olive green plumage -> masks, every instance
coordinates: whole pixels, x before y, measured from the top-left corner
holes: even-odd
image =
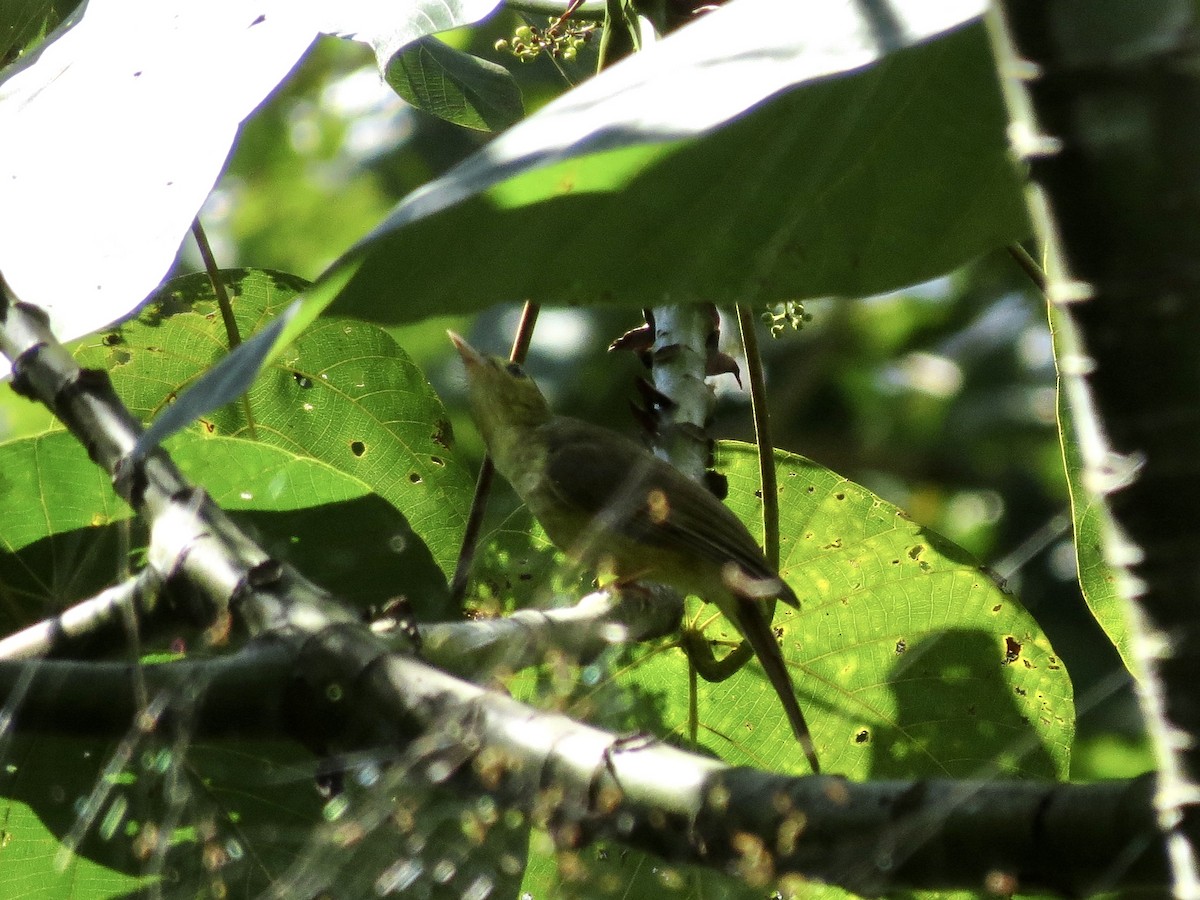
[[[798,607],[795,595],[766,561],[762,551],[740,520],[706,489],[628,438],[578,419],[554,415],[537,386],[517,364],[480,354],[453,332],[451,338],[466,364],[471,410],[499,473],[509,481],[554,543],[574,559],[626,582],[641,579],[665,583],[715,604],[746,637],[779,696],[793,730],[814,771],[818,771],[817,758],[782,655],[760,605],[772,597]]]

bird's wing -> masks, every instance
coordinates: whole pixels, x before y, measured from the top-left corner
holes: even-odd
[[[587,517],[602,517],[605,526],[638,543],[686,553],[700,553],[719,564],[732,561],[751,579],[778,579],[756,542],[733,512],[707,490],[629,439],[579,420],[557,417],[543,426],[548,450],[545,489],[553,493],[558,502]],[[782,600],[795,601],[790,590],[784,584]]]

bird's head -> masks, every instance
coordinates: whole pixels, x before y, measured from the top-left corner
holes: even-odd
[[[468,393],[473,416],[488,446],[495,452],[495,440],[502,435],[509,435],[521,429],[540,425],[551,417],[549,405],[534,381],[525,373],[520,365],[502,358],[483,354],[476,350],[459,335],[450,330],[449,337],[464,361],[468,382]]]

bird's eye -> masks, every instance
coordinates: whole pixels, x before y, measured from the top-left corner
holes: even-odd
[[[510,362],[505,367],[507,372],[511,375],[517,378],[525,378],[525,373],[522,367],[518,364],[514,362]]]

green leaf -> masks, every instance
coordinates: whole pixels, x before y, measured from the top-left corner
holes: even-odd
[[[825,770],[858,779],[939,775],[962,777],[997,771],[1065,778],[1074,728],[1071,684],[1065,668],[1034,621],[1015,598],[1004,593],[966,554],[865,489],[800,456],[780,452],[776,455],[781,507],[781,571],[802,602],[799,613],[779,604],[773,621]],[[771,687],[756,661],[722,684],[698,684],[699,742],[730,762],[802,773],[806,767]],[[662,733],[687,735],[687,678],[684,654],[670,645],[632,653],[625,673],[590,699],[599,708],[617,708],[604,694],[627,689],[640,699],[621,701],[632,720]],[[762,533],[756,450],[750,445],[722,442],[718,450],[718,468],[729,477],[729,504],[756,533]],[[740,641],[736,631],[709,607],[696,604],[687,613],[693,624],[709,624],[708,637],[730,647]]]
[[[408,597],[419,619],[426,621],[444,619],[451,615],[444,576],[419,533],[406,518],[362,480],[305,453],[238,438],[190,435],[170,443],[169,451],[186,474],[209,491],[215,502],[241,522],[274,557],[293,563],[303,574],[358,606],[380,602],[399,593]]]
[[[385,71],[386,82],[410,104],[455,124],[482,131],[500,131],[518,121],[525,115],[520,90],[512,75],[503,67],[451,47],[433,37],[425,37],[411,44],[391,59]]]
[[[451,172],[408,196],[382,225],[335,265],[306,301],[320,308],[341,288],[341,308],[374,320],[395,322],[526,298],[549,303],[613,302],[637,306],[694,300],[741,302],[882,291],[929,277],[1028,231],[1019,186],[1007,154],[1004,113],[983,28],[976,23],[897,50],[904,42],[865,47],[837,31],[843,19],[806,23],[800,4],[765,1],[725,6],[579,87],[516,126]],[[965,2],[938,20],[948,28],[970,20]],[[723,29],[755,11],[770,11],[750,28]],[[463,247],[470,248],[472,266],[458,264]],[[789,23],[764,34],[762,21]]]
[[[1084,465],[1072,413],[1060,375],[1057,403],[1060,442],[1070,497],[1075,538],[1074,542],[1079,583],[1086,602],[1097,622],[1112,642],[1129,672],[1136,674],[1140,667],[1131,647],[1131,635],[1126,615],[1126,605],[1118,593],[1116,574],[1104,558],[1105,532],[1112,527],[1107,507],[1088,490],[1084,482]],[[1050,304],[1049,311],[1056,361],[1061,358],[1063,352],[1064,328],[1070,327],[1068,321]]]
[[[346,319],[325,319],[307,332],[265,369],[248,395],[255,428],[249,429],[241,403],[219,410],[196,426],[200,432],[250,437],[320,461],[358,480],[401,512],[445,573],[453,570],[473,482],[451,451],[448,417],[423,374],[387,334],[375,326]],[[162,289],[136,319],[122,325],[79,353],[81,363],[108,369],[119,393],[135,414],[150,418],[225,355],[226,337],[206,275],[198,274],[177,278]],[[264,271],[233,269],[222,274],[232,295],[236,317],[243,334],[262,328],[306,285],[298,278]]]
[[[82,446],[66,432],[59,431],[0,443],[0,625],[6,633],[110,585],[116,575],[119,543],[114,524],[129,517],[131,511],[114,493],[110,479],[88,457]]]
[[[78,7],[80,0],[6,0],[0,7],[0,70],[34,48]]]
[[[97,779],[111,749],[100,742],[58,738],[18,738],[5,746],[4,765],[0,773],[0,878],[5,886],[5,896],[25,900],[72,898],[106,898],[136,895],[136,889],[159,880],[143,876],[146,867],[140,866],[131,850],[131,841],[124,831],[128,821],[121,812],[130,799],[124,786],[116,786],[102,805],[94,826],[81,834],[75,855],[68,855],[59,842],[74,831],[89,801],[107,782]]]
[[[276,557],[296,564],[304,573],[358,605],[406,592],[423,620],[447,616],[444,577],[424,545],[397,511],[372,492],[368,485],[317,460],[276,447],[240,439],[194,433],[179,436],[168,448],[186,475],[204,488]],[[120,539],[115,526],[131,513],[114,495],[109,480],[69,433],[60,431],[0,444],[0,608],[0,622],[6,630],[13,630],[111,584],[116,575]]]

